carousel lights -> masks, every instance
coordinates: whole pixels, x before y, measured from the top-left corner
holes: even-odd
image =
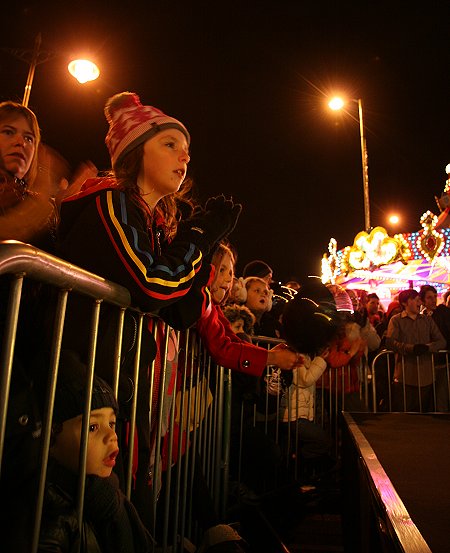
[[[352,270],[372,270],[383,265],[389,264],[399,259],[405,262],[410,255],[410,250],[404,242],[389,236],[386,230],[382,227],[375,227],[369,234],[365,231],[358,233],[355,238],[353,246],[345,248],[342,261],[343,265]]]
[[[421,216],[420,223],[424,230],[417,240],[417,246],[421,254],[428,262],[432,263],[435,258],[441,253],[445,245],[445,239],[443,235],[435,230],[435,227],[438,221],[438,217],[429,211],[427,211]]]
[[[335,284],[336,280],[339,270],[340,266],[340,262],[337,253],[337,241],[333,238],[331,238],[328,245],[328,249],[329,255],[325,253],[322,258],[321,265],[321,280],[323,284],[330,283]]]
[[[445,167],[445,171],[447,175],[447,177],[446,184],[444,188],[444,192],[448,192],[450,188],[450,164],[446,164],[448,165]]]

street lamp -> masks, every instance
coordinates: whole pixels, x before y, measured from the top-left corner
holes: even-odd
[[[367,231],[371,228],[370,219],[369,185],[368,172],[368,157],[364,125],[362,99],[352,100],[358,104],[358,113],[360,136],[363,183],[364,210],[365,220],[365,230]],[[338,110],[343,108],[345,104],[344,100],[338,97],[336,97],[331,99],[328,105],[332,110]]]
[[[40,32],[36,37],[33,50],[4,49],[19,59],[29,64],[29,69],[22,102],[22,105],[28,107],[29,100],[35,72],[37,65],[41,64],[55,57],[56,53],[41,51],[42,36]],[[81,84],[98,78],[100,72],[98,68],[93,62],[86,60],[74,60],[69,63],[68,68],[70,74],[76,78]]]
[[[388,220],[391,225],[397,225],[400,221],[400,219],[398,215],[396,214],[391,214]]]

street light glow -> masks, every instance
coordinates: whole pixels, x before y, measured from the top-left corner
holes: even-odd
[[[345,104],[344,103],[343,99],[339,97],[333,97],[328,104],[329,108],[335,111],[342,109]]]
[[[361,157],[362,164],[363,182],[364,206],[364,212],[365,228],[367,232],[371,228],[370,221],[369,183],[368,176],[368,158],[363,117],[363,107],[362,98],[352,100],[358,103],[358,119],[360,131]],[[342,109],[345,104],[344,100],[339,97],[333,97],[328,104],[329,108],[335,111]]]
[[[400,219],[398,215],[394,214],[392,214],[389,218],[389,223],[393,225],[397,225],[399,223]]]
[[[83,84],[87,82],[95,80],[99,77],[100,72],[97,66],[92,62],[88,60],[79,59],[71,61],[68,65],[68,69],[71,75],[78,80],[79,83]]]

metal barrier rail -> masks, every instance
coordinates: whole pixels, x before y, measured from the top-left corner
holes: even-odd
[[[158,412],[153,414],[156,421],[157,444],[155,450],[159,452],[163,446],[167,449],[168,466],[162,466],[162,458],[156,454],[153,467],[154,483],[158,474],[164,475],[164,485],[161,494],[154,484],[152,499],[146,514],[154,532],[158,530],[158,551],[182,551],[185,538],[199,540],[202,526],[195,518],[195,480],[198,469],[204,474],[211,493],[211,498],[219,516],[224,515],[226,503],[229,444],[229,418],[231,379],[229,372],[213,364],[194,331],[175,332],[161,322],[154,325],[154,332],[164,332],[164,350],[160,375]],[[30,544],[26,551],[36,553],[38,545],[50,443],[51,424],[68,297],[73,293],[92,299],[89,343],[86,414],[90,411],[90,399],[96,363],[96,350],[101,308],[104,303],[111,306],[117,314],[117,329],[113,359],[114,366],[112,386],[117,398],[121,365],[122,336],[125,312],[132,312],[137,321],[137,351],[134,362],[133,377],[135,389],[129,416],[129,433],[128,452],[134,451],[142,331],[144,322],[150,315],[130,309],[131,298],[127,289],[29,245],[13,241],[0,242],[0,278],[8,274],[11,281],[6,305],[2,306],[3,339],[0,360],[0,477],[4,451],[9,399],[15,359],[17,331],[21,323],[22,284],[29,279],[49,285],[57,294],[54,324],[51,337],[47,405],[42,417],[42,455],[40,463],[38,488],[32,529],[24,529],[24,533],[30,532]],[[82,432],[77,508],[79,522],[83,516],[84,486],[89,418],[85,417]],[[169,339],[181,342],[180,365],[174,375],[169,373],[166,365]],[[130,454],[126,472],[125,492],[129,498],[133,496],[133,455]],[[163,404],[161,398],[169,385],[173,386],[172,399],[168,411],[162,412]],[[156,389],[154,361],[151,370],[149,420],[152,420],[152,396]],[[176,440],[176,435],[187,438]]]
[[[425,412],[450,412],[450,377],[449,350],[441,350],[436,353],[419,356],[401,356],[390,350],[382,350],[374,358],[371,366],[372,412],[396,412],[400,411]],[[424,385],[424,376],[423,371],[431,372],[431,384]],[[413,358],[413,366],[410,365]]]
[[[328,367],[315,384],[313,420],[309,426],[307,440],[316,437],[320,445],[325,443],[324,435],[321,430],[328,434],[333,454],[336,459],[340,458],[340,428],[342,411],[356,412],[407,411],[407,394],[411,394],[411,389],[405,385],[405,358],[400,355],[401,373],[398,382],[394,382],[395,353],[391,351],[385,350],[377,354],[370,366],[362,360],[356,367],[348,365],[337,369]],[[245,414],[251,410],[253,428],[259,428],[279,451],[282,466],[282,470],[267,466],[265,492],[273,491],[286,483],[286,472],[295,481],[301,478],[304,469],[310,470],[310,462],[302,457],[302,427],[305,423],[297,410],[296,420],[288,425],[282,421],[280,414],[281,395],[287,395],[287,409],[291,409],[291,401],[298,403],[298,389],[292,396],[285,390],[271,396],[267,387],[258,400],[251,402],[251,407],[243,401],[239,406],[239,436],[235,444],[239,466],[236,473],[239,484],[242,480],[247,484],[246,479],[242,474],[246,461],[243,459],[246,439]],[[431,394],[432,406],[431,411],[449,412],[450,384],[449,351],[442,351],[431,355],[432,381],[427,393]],[[254,338],[254,342],[261,346],[266,347],[282,341],[259,336]],[[419,386],[415,390],[418,399],[416,411],[423,412],[425,408],[421,392],[425,390]],[[275,368],[269,367],[259,384],[260,388],[264,386],[263,381],[270,379],[273,372],[280,372]],[[416,357],[417,380],[420,384],[421,358]]]

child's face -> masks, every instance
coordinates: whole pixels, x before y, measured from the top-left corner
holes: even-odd
[[[214,302],[218,304],[222,303],[222,302],[232,286],[233,280],[233,263],[229,254],[225,253],[221,259],[219,264],[216,269],[214,280],[211,286],[211,291]]]
[[[243,333],[245,332],[244,327],[244,322],[242,318],[238,319],[235,322],[231,323],[230,324],[232,331],[237,334],[239,333]]]
[[[262,283],[263,282],[255,281],[250,283],[247,292],[247,300],[245,305],[253,312],[263,312],[267,311],[268,307],[269,297],[269,289],[267,285]]]
[[[177,192],[185,178],[190,157],[188,152],[189,150],[185,135],[180,131],[176,129],[168,129],[159,133],[145,142],[141,169],[138,176],[138,184],[142,191],[145,200],[150,206],[154,206],[162,197]]]
[[[115,430],[116,416],[113,409],[109,407],[105,407],[91,411],[89,422],[88,444],[86,473],[104,477],[110,476],[119,451],[118,440]],[[64,422],[62,432],[57,435],[55,442],[51,449],[51,455],[61,464],[73,472],[78,473],[82,420],[81,415]]]

